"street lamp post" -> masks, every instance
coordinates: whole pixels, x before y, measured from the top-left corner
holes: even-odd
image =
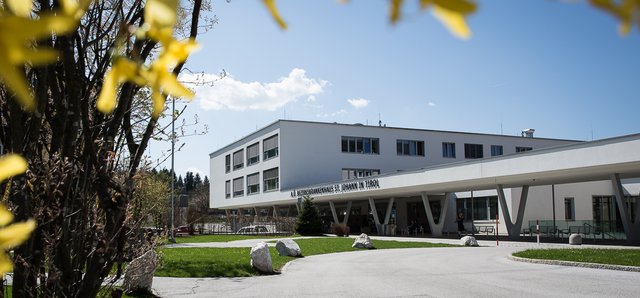
[[[171,115],[172,119],[171,124],[171,228],[170,233],[169,242],[176,243],[174,236],[174,204],[175,182],[174,156],[175,146],[175,97],[172,96],[172,111]]]

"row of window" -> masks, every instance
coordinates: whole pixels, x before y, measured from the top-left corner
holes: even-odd
[[[343,136],[341,140],[341,151],[347,153],[379,154],[379,138],[359,137]],[[397,155],[406,156],[425,156],[425,142],[418,140],[404,140],[398,139],[396,142]],[[479,158],[483,158],[483,144],[474,144],[464,143],[465,158],[472,159]],[[446,158],[456,158],[456,154],[455,143],[447,142],[442,142],[442,156]],[[491,156],[498,156],[503,155],[503,145],[491,145]],[[516,152],[523,152],[532,150],[532,147],[525,147],[515,146]]]
[[[361,178],[378,175],[380,174],[380,170],[378,169],[344,169],[343,167],[342,172],[342,180],[345,180]]]
[[[246,186],[246,194],[248,195],[255,194],[260,192],[260,171],[246,176],[246,185],[245,182],[245,177],[239,177],[232,180],[227,180],[225,183],[225,198],[230,198],[233,194],[233,197],[243,196],[245,193],[245,184]],[[279,189],[279,168],[276,167],[262,172],[263,192],[273,191]]]
[[[233,166],[233,170],[237,170],[243,168],[245,165],[245,157],[246,159],[246,165],[249,166],[256,164],[260,162],[260,153],[259,146],[260,142],[257,142],[246,147],[246,157],[244,148],[237,151],[232,154],[225,155],[225,172],[230,172]],[[263,160],[267,160],[278,156],[278,134],[267,138],[262,141],[263,147]]]
[[[465,158],[470,159],[484,158],[484,149],[482,144],[473,144],[465,143],[464,146]],[[456,152],[455,143],[442,143],[442,156],[445,158],[456,158]],[[491,156],[499,156],[503,155],[503,145],[491,145]],[[532,147],[525,147],[515,146],[516,152],[523,152],[532,150]]]

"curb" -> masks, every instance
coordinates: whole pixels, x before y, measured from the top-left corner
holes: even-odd
[[[582,262],[564,261],[558,260],[536,259],[525,258],[509,255],[508,259],[515,261],[531,263],[539,264],[567,266],[587,268],[598,269],[602,269],[622,271],[633,272],[640,272],[640,267],[619,265],[606,264],[590,263]]]

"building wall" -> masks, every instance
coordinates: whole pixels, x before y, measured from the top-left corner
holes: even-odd
[[[566,144],[575,143],[575,141],[544,139],[482,134],[437,131],[356,125],[290,121],[281,121],[281,164],[282,170],[281,188],[285,190],[304,186],[338,181],[342,179],[341,172],[343,168],[380,170],[382,174],[414,169],[465,160],[464,143],[482,144],[484,157],[491,157],[491,145],[503,145],[503,155],[516,153],[516,146],[539,148],[544,148]],[[342,136],[379,138],[380,154],[345,153],[341,151]],[[425,145],[425,156],[408,156],[398,155],[396,149],[397,140],[406,140],[423,141]],[[456,151],[456,158],[444,158],[442,152],[442,142],[455,143]]]

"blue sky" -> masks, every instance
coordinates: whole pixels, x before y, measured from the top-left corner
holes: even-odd
[[[208,133],[179,140],[185,146],[175,155],[176,173],[181,174],[189,170],[208,175],[208,154],[280,118],[328,122],[376,124],[379,118],[389,126],[517,135],[525,128],[535,128],[538,137],[590,140],[640,132],[640,34],[636,28],[626,37],[618,36],[616,19],[583,3],[539,0],[521,1],[478,1],[479,10],[467,20],[474,35],[465,42],[453,36],[428,12],[419,13],[413,1],[406,1],[403,19],[393,27],[388,20],[388,1],[353,0],[344,6],[333,0],[299,1],[278,0],[278,8],[290,27],[285,32],[278,28],[260,1],[235,0],[229,1],[213,1],[213,12],[220,21],[211,30],[198,38],[203,48],[191,56],[185,66],[195,74],[183,73],[181,80],[213,81],[223,69],[229,75],[210,84],[191,85],[197,92],[196,99],[187,104],[186,121],[198,116],[200,124],[187,128],[187,134],[208,125]],[[153,142],[148,151],[154,161],[171,146]]]

